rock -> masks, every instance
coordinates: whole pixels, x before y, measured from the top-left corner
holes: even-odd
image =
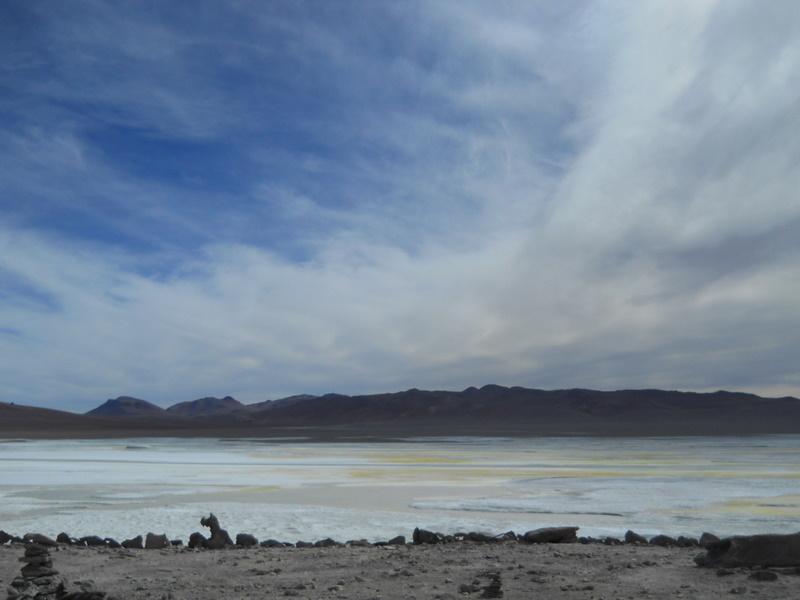
[[[494,539],[496,541],[502,542],[507,541],[516,541],[517,537],[514,531],[509,531],[495,536]]]
[[[647,544],[648,540],[643,536],[638,534],[631,530],[628,530],[625,534],[624,538],[625,542],[629,544]]]
[[[201,548],[205,548],[208,540],[201,532],[195,532],[190,535],[188,545],[189,549]]]
[[[700,545],[698,540],[696,538],[692,538],[684,536],[679,536],[676,541],[676,545],[679,547],[697,547]]]
[[[4,545],[10,542],[11,542],[14,537],[14,536],[8,533],[3,530],[0,530],[0,545]]]
[[[523,536],[524,543],[573,543],[577,542],[577,537],[576,533],[580,527],[568,526],[570,527],[550,527],[542,528],[526,532]]]
[[[147,534],[145,540],[145,549],[161,549],[169,547],[169,540],[165,534],[158,535],[151,532]]]
[[[603,539],[602,543],[605,545],[622,545],[623,541],[617,538],[609,536],[608,536]]]
[[[330,538],[325,538],[314,543],[314,547],[320,548],[321,547],[327,547],[340,546],[341,544]]]
[[[267,539],[269,540],[262,541],[260,544],[261,547],[274,548],[284,547],[283,543],[273,539]]]
[[[37,533],[26,533],[23,537],[23,541],[26,543],[32,543],[44,546],[51,547],[58,547],[58,542],[52,539],[45,535]]]
[[[371,545],[366,539],[359,539],[357,540],[351,540],[347,541],[345,545],[347,545],[353,547],[367,547]]]
[[[486,575],[490,580],[489,584],[483,588],[482,598],[499,598],[503,597],[502,585],[500,573],[496,572],[488,573]]]
[[[402,534],[391,539],[386,543],[389,545],[405,545],[406,543],[406,538]]]
[[[24,565],[21,569],[21,577],[17,577],[12,581],[8,591],[8,598],[12,600],[55,600],[62,597],[65,591],[62,578],[58,576],[58,571],[53,568],[52,562],[49,552],[51,538],[37,534],[27,534],[23,537],[28,539],[23,557],[19,559]],[[41,543],[36,543],[29,540],[36,540]]]
[[[85,545],[93,547],[98,546],[105,546],[105,540],[97,536],[85,536],[80,538],[79,537],[79,541]]]
[[[207,541],[205,547],[209,549],[221,549],[232,546],[234,545],[227,531],[221,528],[217,518],[212,512],[208,517],[201,518],[201,525],[209,528],[211,532],[211,536]]]
[[[122,547],[120,543],[114,539],[112,538],[105,538],[104,540],[106,544],[109,548],[113,548],[116,549]]]
[[[777,581],[778,577],[777,573],[767,570],[758,570],[750,574],[748,578],[752,580],[759,581]]]
[[[463,539],[467,541],[483,543],[496,541],[494,537],[490,535],[478,532],[468,532],[470,533],[464,534]]]
[[[134,538],[124,540],[121,544],[123,548],[130,549],[144,549],[143,536],[139,535]]]
[[[295,545],[296,548],[313,548],[314,544],[308,542],[302,541],[297,541]]]
[[[243,547],[252,547],[258,545],[258,541],[256,537],[250,534],[244,533],[239,533],[236,537],[236,546]]]
[[[415,528],[412,539],[415,545],[426,544],[435,544],[440,543],[444,540],[441,535],[424,529]]]
[[[174,547],[179,547],[183,546],[183,540],[179,539],[172,539],[174,540],[170,540],[170,545]]]
[[[782,567],[793,567],[800,566],[800,533],[782,535],[778,534],[766,534],[747,536],[736,536],[723,539],[719,542],[708,547],[706,555],[698,555],[694,560],[699,566],[708,567],[754,567],[759,566]]]
[[[661,534],[663,535],[657,535],[650,539],[649,544],[664,547],[674,546],[677,545],[677,540],[669,536]]]
[[[27,579],[36,579],[42,577],[47,577],[59,574],[58,572],[50,566],[29,564],[21,568],[22,575]]]
[[[36,544],[28,544],[26,546],[24,556],[26,557],[45,556],[49,556],[49,551],[47,547]]]
[[[67,545],[72,543],[72,539],[70,537],[67,533],[62,532],[61,534],[60,532],[56,538],[56,541],[61,544],[67,544]]]
[[[704,548],[707,548],[714,544],[720,543],[720,538],[713,534],[707,532],[703,532],[699,539],[699,545]]]
[[[46,566],[52,566],[52,562],[51,558],[49,554],[41,554],[43,555],[28,556],[24,556],[18,559],[21,562],[23,562],[29,565]]]

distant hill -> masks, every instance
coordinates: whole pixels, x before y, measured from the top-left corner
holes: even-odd
[[[70,436],[84,435],[88,437],[139,435],[316,437],[322,439],[378,439],[435,435],[480,435],[484,436],[597,435],[639,436],[668,435],[731,435],[777,433],[800,433],[800,400],[794,397],[764,398],[752,394],[732,392],[695,393],[652,389],[608,391],[584,389],[546,390],[488,385],[481,388],[470,387],[462,391],[429,391],[414,389],[392,393],[350,396],[341,394],[299,395],[245,406],[233,398],[205,398],[177,404],[166,410],[140,399],[124,397],[113,399],[84,415],[0,403],[0,437],[23,431],[32,436],[57,437],[61,431],[71,431]]]
[[[518,434],[604,434],[637,435],[697,433],[708,434],[800,431],[800,401],[796,398],[763,398],[752,394],[725,392],[701,393],[655,390],[598,391],[586,389],[545,390],[487,385],[479,389],[472,387],[459,392],[410,389],[402,392],[357,396],[334,394],[308,397],[285,404],[266,405],[262,410],[251,412],[253,422],[284,426],[346,426],[357,424],[366,427],[429,430],[446,430],[448,426],[456,430],[511,432]]]
[[[87,420],[84,416],[64,411],[0,402],[0,431],[4,430],[21,431],[30,429],[47,428],[56,423],[62,426],[69,426],[86,427]]]
[[[231,413],[244,408],[242,403],[230,396],[225,396],[224,398],[206,397],[195,400],[178,403],[167,408],[167,412],[175,415],[187,417],[213,416]]]
[[[163,408],[144,400],[126,396],[121,396],[114,399],[110,399],[96,408],[87,412],[86,415],[92,416],[115,417],[133,417],[156,416],[162,415],[166,412]]]

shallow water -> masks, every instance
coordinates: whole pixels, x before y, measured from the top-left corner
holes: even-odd
[[[321,444],[295,440],[158,439],[0,442],[0,528],[14,532],[39,531],[53,535],[64,530],[75,536],[94,534],[122,538],[152,531],[185,538],[199,527],[200,516],[213,510],[231,533],[242,531],[289,541],[323,538],[380,540],[399,534],[409,535],[416,525],[445,532],[480,530],[489,532],[520,531],[548,525],[580,525],[582,535],[622,535],[628,527],[646,534],[661,533],[699,535],[703,530],[721,534],[797,531],[800,527],[800,436],[766,436],[739,438],[538,438],[534,439],[456,438],[414,439],[401,443]]]

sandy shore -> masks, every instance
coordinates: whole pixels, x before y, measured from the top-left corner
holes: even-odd
[[[569,599],[712,598],[745,595],[749,598],[770,599],[797,598],[800,575],[781,571],[776,581],[761,582],[750,579],[751,570],[741,569],[722,576],[712,569],[698,569],[691,560],[700,549],[626,545],[616,546],[569,544],[528,545],[516,543],[478,544],[467,542],[434,546],[358,547],[206,550],[198,551],[182,548],[162,550],[116,550],[104,548],[64,547],[52,552],[54,566],[65,577],[71,591],[79,588],[77,582],[91,580],[97,588],[121,599],[164,598],[194,600],[270,598],[391,599],[433,599],[480,598],[491,581],[499,577],[504,599],[561,598]],[[4,589],[19,572],[23,545],[0,546],[0,589]]]

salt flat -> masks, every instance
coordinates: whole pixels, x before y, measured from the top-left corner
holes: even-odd
[[[290,541],[321,538],[381,540],[399,534],[409,536],[415,525],[448,533],[467,529],[497,532],[563,524],[579,525],[583,535],[622,535],[628,527],[646,534],[698,535],[705,530],[721,534],[795,531],[800,515],[800,436],[760,436],[737,438],[540,438],[532,439],[464,438],[416,439],[398,443],[308,443],[302,440],[137,439],[133,440],[43,440],[0,443],[0,527],[12,532],[39,531],[52,535],[64,530],[74,536],[96,534],[124,539],[150,530],[184,538],[198,528],[198,517],[213,510],[229,530]]]

